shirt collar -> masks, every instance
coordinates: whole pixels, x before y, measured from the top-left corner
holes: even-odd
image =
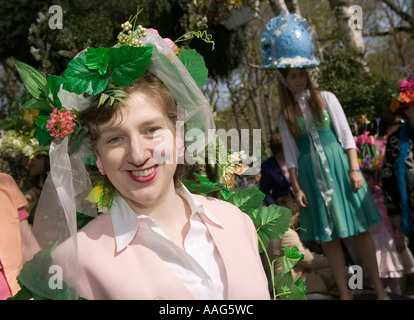
[[[115,238],[116,244],[116,251],[119,252],[129,245],[135,236],[141,220],[146,218],[152,220],[151,218],[143,214],[137,214],[133,211],[125,200],[118,194],[114,196],[111,211],[111,215]],[[222,224],[218,221],[216,217],[211,214],[188,190],[185,186],[182,185],[176,189],[176,192],[186,200],[190,207],[192,214],[200,213],[217,225],[222,227]]]

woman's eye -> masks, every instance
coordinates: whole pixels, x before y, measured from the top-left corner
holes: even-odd
[[[152,127],[154,128],[150,128],[146,131],[147,133],[148,134],[153,134],[157,132],[160,128],[158,127]]]
[[[112,144],[119,142],[121,138],[119,137],[112,137],[111,139],[110,137],[107,141],[107,143]]]

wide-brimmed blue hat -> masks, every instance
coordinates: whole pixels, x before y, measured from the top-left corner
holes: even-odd
[[[259,67],[265,69],[276,68],[293,68],[314,67],[319,65],[320,61],[315,54],[315,41],[314,30],[304,18],[297,14],[284,13],[271,19],[266,25],[266,29],[263,34],[261,39],[262,55],[263,64]]]

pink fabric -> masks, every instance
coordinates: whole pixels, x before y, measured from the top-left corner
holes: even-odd
[[[118,253],[116,252],[114,235],[111,216],[107,214],[101,214],[78,233],[79,280],[80,288],[80,296],[89,299],[128,300],[132,299],[145,300],[163,299],[174,300],[191,300],[195,298],[181,281],[146,243],[138,233],[127,247]],[[268,283],[258,251],[257,233],[250,218],[236,207],[226,202],[211,198],[194,195],[197,200],[219,220],[223,227],[218,226],[209,220],[201,217],[211,236],[223,261],[227,277],[227,290],[225,299],[241,300],[258,299],[269,299]],[[54,263],[63,265],[60,261],[65,261],[65,243],[54,251]]]
[[[409,249],[407,248],[401,253],[397,252],[395,241],[392,235],[393,233],[398,237],[403,237],[402,233],[398,233],[393,228],[391,219],[388,215],[381,187],[377,186],[370,192],[382,217],[382,223],[370,228],[369,230],[375,245],[379,272],[381,278],[400,278],[405,274],[410,274],[414,272],[414,258]]]
[[[12,296],[9,285],[6,279],[1,261],[0,262],[0,300],[4,300]],[[19,221],[21,221],[28,218],[29,215],[27,211],[23,206],[22,208],[18,209]]]

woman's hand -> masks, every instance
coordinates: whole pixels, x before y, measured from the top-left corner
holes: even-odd
[[[295,197],[298,202],[300,206],[301,207],[306,208],[308,204],[308,201],[306,196],[302,189],[300,189],[295,192]]]
[[[350,172],[350,179],[351,187],[354,192],[356,192],[361,188],[362,188],[364,184],[364,180],[362,174],[359,170],[354,170]]]

